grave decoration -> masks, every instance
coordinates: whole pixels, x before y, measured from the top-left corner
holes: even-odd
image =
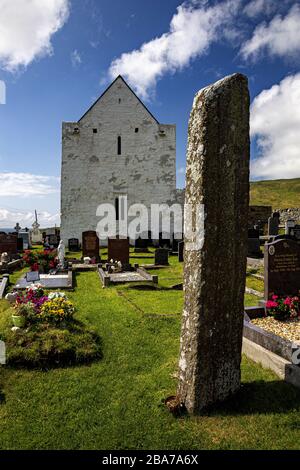
[[[118,262],[112,259],[108,262],[103,264],[100,263],[98,266],[98,273],[102,283],[103,287],[107,287],[110,285],[125,283],[137,283],[144,282],[153,284],[157,284],[159,278],[155,275],[151,275],[143,268],[136,264],[133,266],[127,263],[124,266],[119,260]]]
[[[41,273],[48,273],[56,268],[58,263],[57,254],[57,250],[46,250],[41,251],[34,251],[26,250],[23,256],[23,259],[28,267],[30,267],[31,271],[37,271]]]

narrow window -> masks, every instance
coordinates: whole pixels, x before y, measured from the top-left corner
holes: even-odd
[[[118,155],[121,155],[121,136],[118,136]]]
[[[95,134],[97,133],[97,129],[95,127],[93,130],[94,135]]]
[[[120,97],[118,101],[120,105],[121,102],[121,98]]]
[[[135,133],[138,133],[139,132],[139,128],[135,128]]]
[[[119,197],[115,198],[115,209],[116,217],[116,221],[119,221],[119,198],[117,198]]]

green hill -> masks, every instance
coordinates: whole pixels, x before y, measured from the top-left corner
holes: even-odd
[[[271,180],[252,182],[250,184],[250,205],[271,205],[273,209],[277,208],[279,209],[300,207],[300,178],[291,179]]]

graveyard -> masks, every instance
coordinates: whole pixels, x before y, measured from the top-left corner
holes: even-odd
[[[92,229],[83,231],[80,238],[73,235],[66,240],[57,228],[51,229],[41,237],[36,216],[32,231],[21,231],[18,223],[16,234],[0,234],[1,267],[0,336],[6,346],[6,366],[1,368],[0,418],[2,425],[0,444],[1,449],[247,449],[295,449],[298,445],[298,418],[300,407],[300,368],[295,360],[300,345],[300,225],[291,216],[272,209],[271,205],[249,205],[249,99],[247,77],[235,73],[202,90],[196,95],[190,118],[185,197],[185,205],[195,208],[200,200],[205,200],[204,232],[193,229],[194,218],[185,216],[184,237],[170,239],[161,231],[156,238],[148,231],[145,239],[138,237],[133,244],[129,236],[108,237],[106,246],[101,245],[99,233]],[[219,113],[214,120],[208,118],[217,104]],[[210,180],[216,180],[225,205]]]
[[[173,451],[180,456],[176,463],[195,464],[202,451],[299,450],[300,406],[300,136],[300,75],[298,68],[300,9],[298,2],[259,0],[177,0],[166,2],[109,2],[61,0],[37,2],[0,0],[0,97],[1,119],[0,161],[0,451],[98,451],[78,453],[101,464],[164,464]]]
[[[130,284],[122,284],[103,289],[96,271],[75,271],[75,289],[67,294],[77,307],[76,317],[101,337],[103,356],[86,364],[60,367],[50,367],[46,370],[33,369],[26,367],[7,367],[2,370],[0,415],[2,426],[0,441],[1,448],[28,449],[151,449],[159,447],[166,449],[268,449],[286,448],[296,449],[298,445],[298,415],[300,408],[299,390],[278,378],[276,374],[243,356],[242,365],[242,386],[235,397],[197,417],[182,416],[178,419],[172,415],[164,404],[165,399],[176,391],[177,381],[177,367],[183,297],[183,291],[173,288],[182,281],[183,263],[174,255],[169,257],[169,265],[148,271],[158,276],[158,284],[153,287]],[[264,281],[254,276],[263,274],[262,268],[248,265],[246,283],[247,287],[263,294]],[[149,253],[134,253],[135,249],[130,247],[130,263],[149,266],[154,264],[154,248],[149,247]],[[4,330],[10,322],[9,306],[7,300],[1,300],[0,331]],[[245,293],[245,306],[257,306],[259,297]],[[26,269],[10,274],[10,287],[14,285]],[[82,252],[67,252],[66,256],[71,259],[81,257]],[[101,259],[107,259],[107,249],[101,248],[100,253]]]

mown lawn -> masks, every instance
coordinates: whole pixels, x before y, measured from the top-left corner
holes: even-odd
[[[170,257],[171,266],[157,271],[159,278],[158,291],[127,286],[103,289],[95,272],[76,274],[77,288],[69,297],[76,303],[78,310],[77,317],[97,330],[103,341],[103,359],[86,366],[56,369],[45,372],[1,367],[0,390],[0,420],[1,424],[0,449],[221,449],[295,449],[299,448],[299,428],[300,394],[298,390],[278,380],[274,374],[244,358],[242,368],[243,387],[236,397],[199,418],[174,418],[161,403],[164,398],[176,392],[176,371],[179,343],[182,300],[182,291],[169,290],[171,285],[181,282],[182,265],[178,264],[175,257]],[[0,301],[0,329],[8,315],[7,302]],[[133,262],[150,262],[154,260],[149,257],[132,258]],[[257,298],[246,295],[247,304],[256,304]]]

